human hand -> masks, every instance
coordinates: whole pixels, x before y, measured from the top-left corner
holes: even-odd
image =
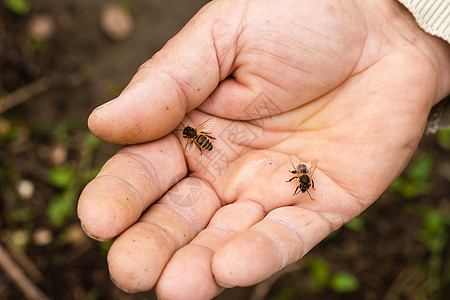
[[[336,2],[334,1],[215,1],[207,5],[158,53],[142,66],[129,85],[119,97],[94,111],[89,120],[90,129],[101,139],[114,143],[139,145],[126,146],[107,162],[101,172],[85,189],[80,198],[78,213],[85,231],[94,238],[105,240],[118,236],[107,255],[111,276],[118,286],[131,292],[148,290],[155,286],[160,298],[211,298],[226,287],[256,284],[301,257],[330,233],[366,209],[403,170],[420,140],[430,107],[449,93],[449,53],[447,44],[422,32],[407,11],[393,1]],[[201,155],[197,149],[187,156],[183,152],[186,141],[179,132],[170,133],[181,123],[197,126],[211,117],[213,121],[212,132],[214,149]],[[306,193],[292,196],[297,183],[285,183],[291,176],[290,154],[306,162],[318,157],[319,165],[313,177],[316,190],[309,189],[314,201]]]

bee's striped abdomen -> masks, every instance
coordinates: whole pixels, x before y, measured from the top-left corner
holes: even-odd
[[[200,135],[197,136],[197,140],[196,140],[198,145],[202,148],[206,150],[212,150],[212,144],[209,139],[205,136],[200,134]]]
[[[208,150],[212,150],[213,148],[213,146],[211,142],[209,141],[211,140],[207,140],[207,143],[204,145],[204,149]]]

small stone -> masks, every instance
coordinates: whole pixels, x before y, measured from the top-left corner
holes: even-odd
[[[39,15],[30,20],[29,25],[29,33],[32,39],[39,40],[49,40],[53,35],[55,31],[55,25],[53,21],[50,16],[44,15]]]
[[[51,231],[47,229],[43,228],[38,228],[33,234],[33,239],[34,243],[38,246],[45,246],[50,244],[53,240],[53,235]]]
[[[24,179],[20,181],[19,182],[16,187],[17,193],[18,193],[20,198],[24,199],[28,199],[32,197],[34,194],[35,187],[33,182],[29,180],[25,179]]]
[[[134,27],[134,21],[130,13],[123,8],[117,4],[109,4],[104,7],[101,14],[101,26],[107,36],[113,40],[120,41],[125,39],[129,37]]]
[[[62,145],[58,144],[52,148],[50,155],[50,158],[53,164],[57,166],[61,165],[66,162],[68,155],[68,151],[66,147]]]

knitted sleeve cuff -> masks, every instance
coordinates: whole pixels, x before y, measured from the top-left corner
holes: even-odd
[[[440,37],[450,43],[450,0],[397,0],[401,3],[412,13],[416,20],[416,21],[421,28],[428,33]]]

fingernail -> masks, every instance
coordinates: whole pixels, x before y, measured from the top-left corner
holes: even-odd
[[[135,292],[127,290],[119,285],[113,278],[110,274],[110,279],[113,283],[117,287],[123,291],[130,294],[136,293],[138,292]]]
[[[80,222],[81,227],[85,234],[90,238],[100,242],[105,242],[109,240],[110,239],[102,239],[95,236],[88,232],[84,226],[82,222]]]
[[[95,108],[94,111],[96,111],[104,109],[108,106],[112,104],[112,102],[116,99],[113,99]]]

